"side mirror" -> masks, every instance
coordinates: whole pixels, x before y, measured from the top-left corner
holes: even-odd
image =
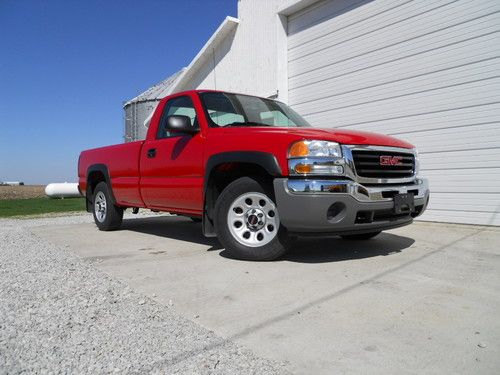
[[[190,134],[195,134],[199,132],[199,128],[192,125],[190,117],[183,115],[172,115],[167,117],[167,126],[168,130],[174,132]]]

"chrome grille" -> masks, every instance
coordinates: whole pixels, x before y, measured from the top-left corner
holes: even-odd
[[[372,178],[382,178],[386,179],[412,177],[414,175],[415,167],[415,156],[411,153],[376,150],[353,150],[352,153],[356,174],[361,177]],[[383,165],[380,160],[388,161],[388,164]]]

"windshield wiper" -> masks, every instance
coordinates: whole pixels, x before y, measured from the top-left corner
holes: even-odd
[[[234,122],[227,125],[225,126],[273,126],[273,125],[262,123],[255,122],[249,121],[245,121],[247,122]]]

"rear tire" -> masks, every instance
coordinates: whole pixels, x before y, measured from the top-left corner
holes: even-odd
[[[376,232],[364,233],[360,234],[346,235],[341,235],[342,239],[347,240],[368,240],[380,234],[381,232],[382,231],[378,231]]]
[[[100,182],[96,187],[94,191],[93,204],[93,212],[94,220],[99,230],[104,231],[112,231],[120,228],[123,217],[123,208],[114,205],[108,185],[104,182]]]
[[[286,253],[290,244],[286,229],[280,225],[279,216],[274,200],[274,195],[271,189],[266,189],[265,185],[249,177],[243,177],[234,181],[225,188],[217,200],[215,208],[215,229],[220,242],[233,257],[244,260],[265,261],[276,259]]]

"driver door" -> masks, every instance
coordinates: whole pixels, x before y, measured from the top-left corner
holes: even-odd
[[[193,135],[168,131],[166,118],[171,115],[182,115],[190,117],[192,125],[198,127],[198,115],[193,104],[193,100],[188,94],[170,99],[166,104],[163,110],[155,140],[146,140],[142,150],[140,160],[141,180],[140,184],[142,197],[147,207],[167,211],[198,214],[203,211],[203,182],[204,178],[203,167],[204,139],[200,131]]]

